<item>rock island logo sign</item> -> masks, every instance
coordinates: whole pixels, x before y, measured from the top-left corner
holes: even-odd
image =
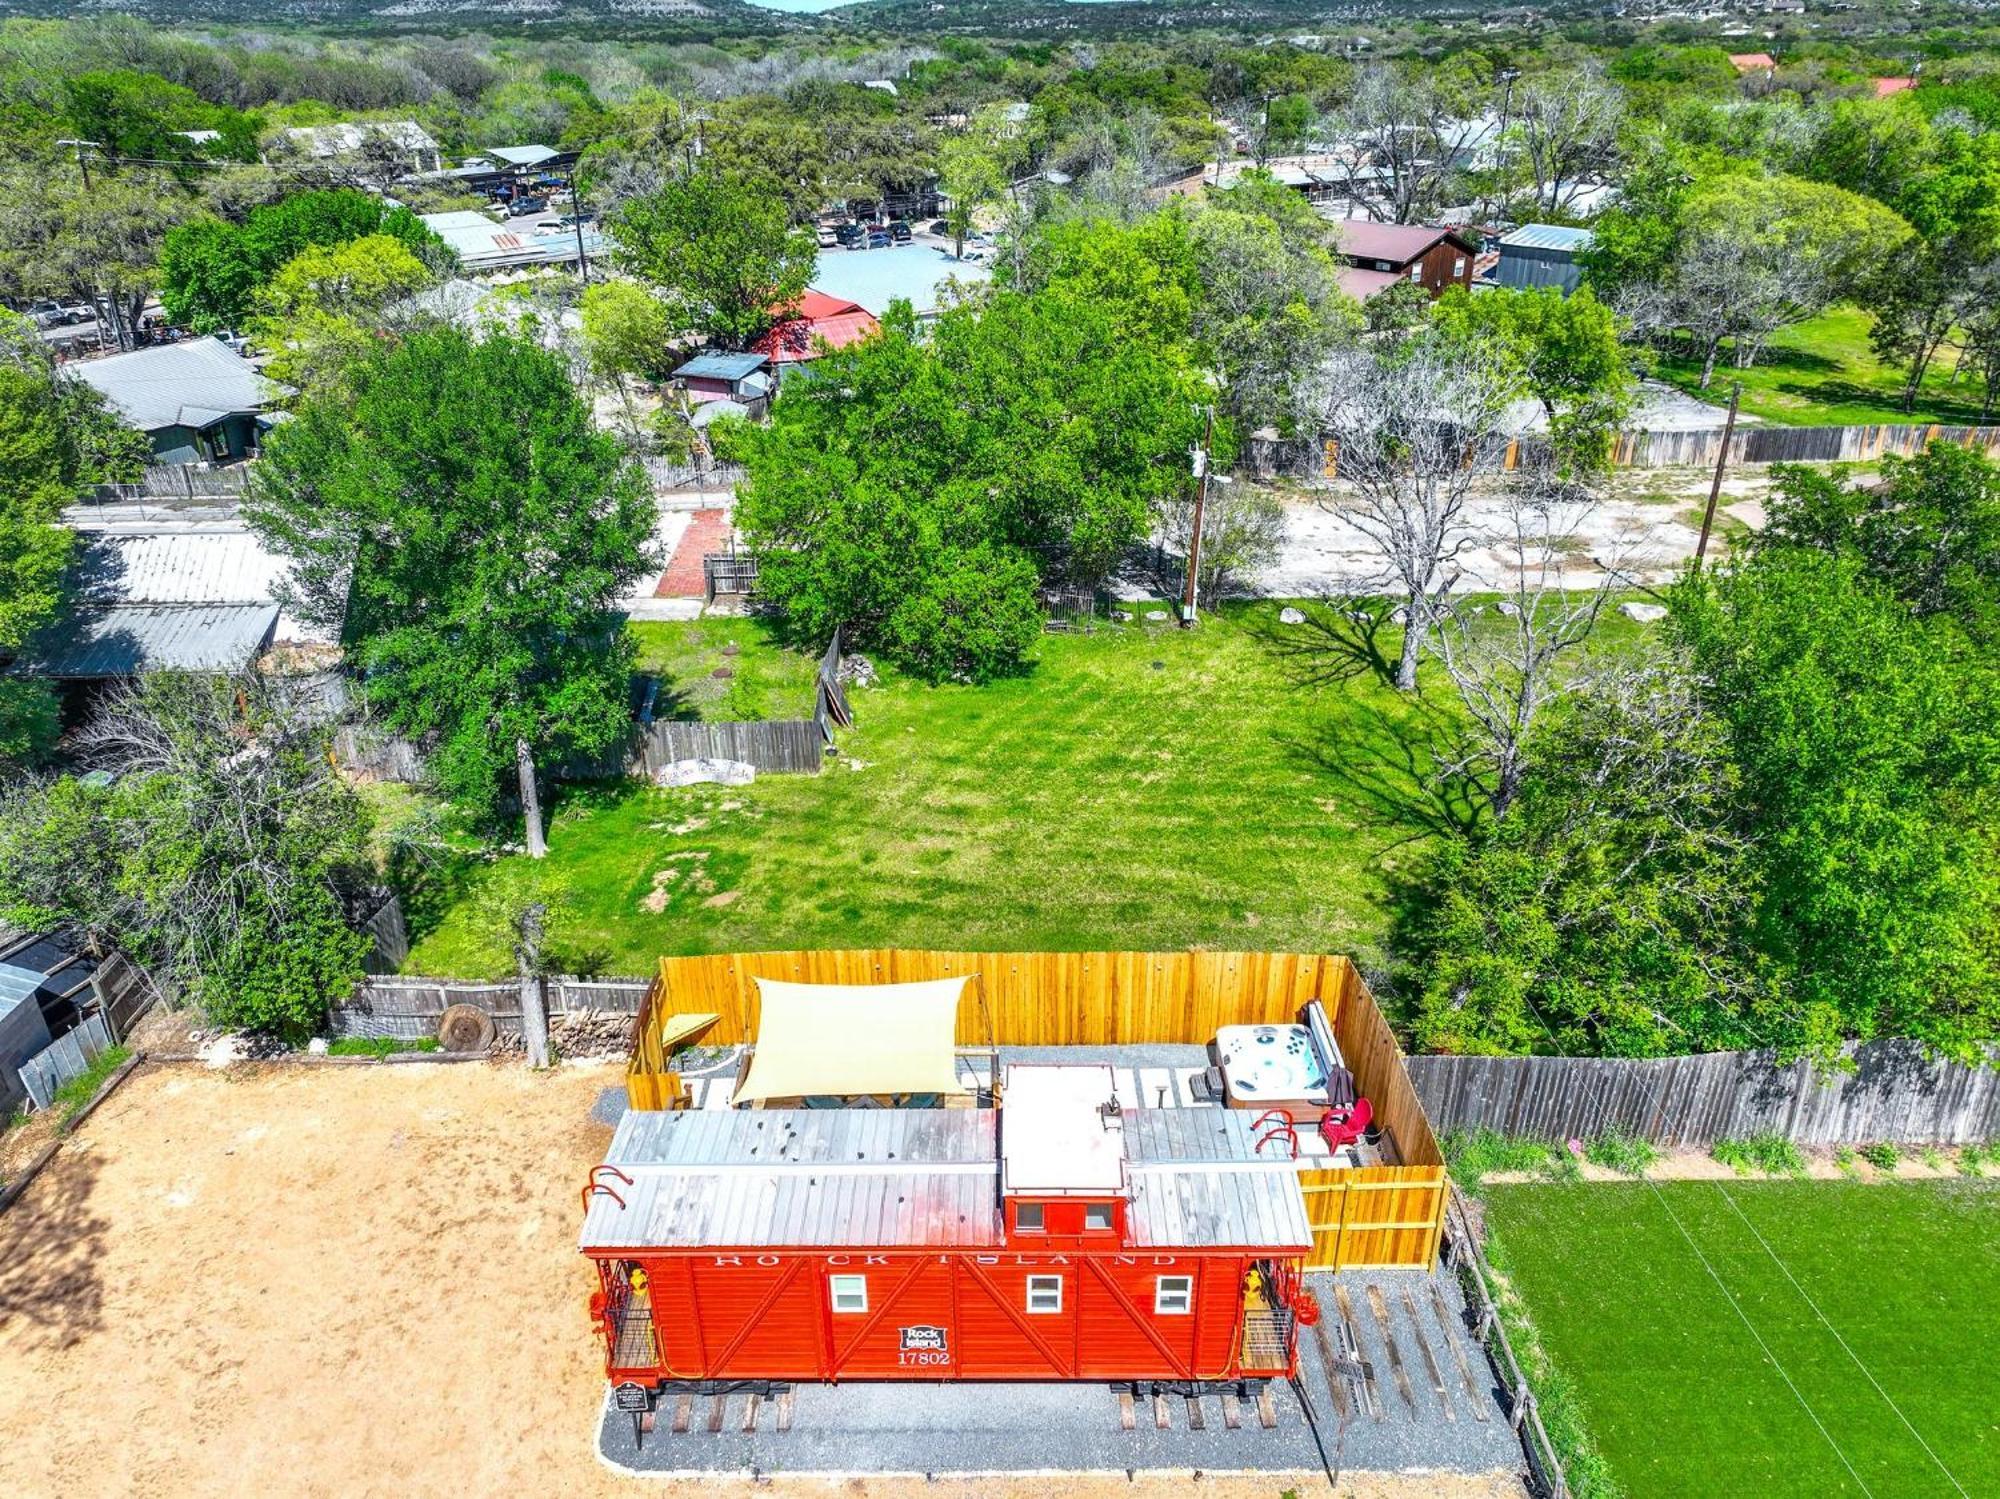
[[[900,1351],[905,1353],[924,1352],[943,1354],[947,1352],[947,1330],[940,1326],[920,1324],[900,1328]]]

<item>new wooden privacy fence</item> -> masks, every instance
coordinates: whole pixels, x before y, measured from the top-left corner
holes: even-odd
[[[1435,1137],[1406,1075],[1395,1038],[1353,965],[1343,956],[1244,952],[1013,953],[872,949],[777,952],[664,958],[641,1012],[626,1084],[633,1108],[669,1108],[680,1093],[661,1037],[664,1024],[676,1015],[714,1013],[720,1020],[699,1039],[704,1045],[755,1042],[759,1011],[758,978],[847,985],[967,978],[956,1029],[961,1045],[1082,1046],[1207,1043],[1224,1024],[1289,1023],[1306,1001],[1321,999],[1360,1093],[1370,1098],[1400,1164],[1303,1172],[1309,1216],[1315,1230],[1314,1268],[1432,1264],[1445,1208],[1445,1177]]]

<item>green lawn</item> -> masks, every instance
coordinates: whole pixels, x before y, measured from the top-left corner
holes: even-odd
[[[1921,1499],[2000,1491],[2000,1185],[1969,1181],[1937,1183],[1770,1182],[1487,1186],[1484,1195],[1504,1271],[1524,1298],[1546,1349],[1572,1384],[1602,1453],[1628,1498],[1734,1495]],[[1728,1300],[1672,1221],[1678,1218],[1734,1300]]]
[[[715,617],[689,622],[635,622],[627,626],[637,646],[637,669],[661,677],[661,693],[654,706],[657,717],[710,720],[744,720],[806,717],[811,715],[816,662],[810,656],[783,648],[768,622],[759,618]]]
[[[1655,370],[1659,377],[1701,399],[1726,407],[1731,379],[1743,380],[1742,411],[1769,423],[1785,425],[1856,425],[1935,421],[1947,424],[1976,424],[1981,397],[1978,382],[1969,375],[1953,386],[1950,357],[1940,357],[1927,376],[1912,414],[1901,411],[1902,372],[1882,364],[1868,343],[1872,316],[1858,307],[1844,306],[1777,334],[1752,368],[1742,372],[1729,367],[1727,345],[1708,392],[1698,390],[1699,362],[1662,359]]]
[[[746,789],[607,787],[568,794],[553,817],[550,863],[572,891],[561,957],[600,972],[645,973],[660,953],[880,944],[1034,949],[1232,947],[1368,952],[1384,931],[1387,872],[1438,810],[1420,792],[1422,706],[1402,701],[1313,626],[1279,626],[1274,603],[1211,614],[1197,632],[1137,624],[1044,639],[1031,671],[986,687],[929,687],[896,678],[853,695],[857,723],[820,777],[767,776]],[[407,971],[474,976],[506,970],[506,956],[473,916],[482,882],[519,880],[522,859],[444,870],[446,889],[409,901],[417,940]],[[777,649],[743,619],[641,628],[649,661],[704,659],[720,638],[739,638],[750,661]],[[792,681],[794,666],[770,662],[769,681]]]

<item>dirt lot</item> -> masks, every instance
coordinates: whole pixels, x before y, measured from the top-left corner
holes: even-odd
[[[538,1078],[517,1065],[144,1068],[95,1114],[0,1223],[0,1439],[10,1495],[63,1495],[595,1495],[682,1492],[682,1484],[618,1478],[596,1464],[593,1440],[603,1385],[584,1311],[591,1279],[573,1248],[579,1184],[610,1136],[586,1117],[595,1093],[619,1080],[615,1067],[574,1068]],[[976,1484],[834,1483],[759,1484],[755,1492],[1077,1495],[1188,1492],[1186,1481],[1131,1485],[1121,1479]],[[1481,1499],[1520,1491],[1500,1479],[1379,1479],[1354,1483],[1358,1497]],[[1201,1493],[1270,1497],[1283,1484],[1203,1480]]]

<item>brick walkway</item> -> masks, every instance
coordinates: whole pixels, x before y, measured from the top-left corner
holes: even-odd
[[[703,559],[707,553],[726,550],[731,532],[729,512],[721,509],[694,511],[655,591],[655,596],[666,598],[701,598],[706,595]]]

